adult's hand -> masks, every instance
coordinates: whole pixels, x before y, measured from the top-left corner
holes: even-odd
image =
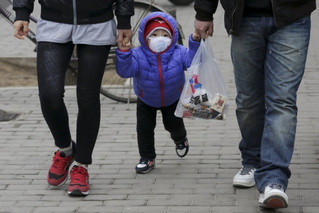
[[[195,32],[200,35],[200,37],[204,39],[208,36],[213,36],[213,20],[211,21],[202,21],[195,19],[195,23],[194,24],[195,28]]]
[[[117,42],[119,47],[127,47],[129,45],[130,47],[130,42],[132,35],[132,30],[130,29],[119,29],[118,32],[118,37]]]
[[[19,39],[24,39],[27,35],[29,31],[29,22],[20,20],[18,20],[14,22],[14,36]]]

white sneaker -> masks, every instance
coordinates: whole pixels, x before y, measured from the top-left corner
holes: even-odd
[[[254,167],[250,166],[242,166],[241,170],[234,176],[233,181],[233,186],[237,187],[246,188],[252,187],[256,185],[255,184],[254,174],[256,170]]]
[[[276,184],[270,184],[265,188],[263,193],[260,194],[259,201],[259,206],[263,208],[274,209],[283,208],[287,208],[288,206],[288,197],[285,193],[283,188],[280,185]]]

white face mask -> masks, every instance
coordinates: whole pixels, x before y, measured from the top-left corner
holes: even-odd
[[[152,51],[157,52],[155,53],[161,52],[167,49],[167,48],[171,43],[172,41],[173,40],[167,37],[164,37],[160,36],[158,37],[150,37],[149,47]]]

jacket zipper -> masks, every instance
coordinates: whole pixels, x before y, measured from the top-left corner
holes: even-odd
[[[160,57],[160,53],[159,55],[158,53],[157,58],[159,73],[160,86],[161,100],[161,105],[164,106],[164,93],[163,82],[162,69]]]
[[[274,4],[273,0],[271,0],[272,8],[273,15],[274,19],[275,25],[278,26],[277,24],[275,11],[274,8]]]
[[[77,25],[77,13],[76,8],[77,4],[76,6],[76,0],[71,1],[73,2],[73,11],[74,15],[73,19],[74,25]]]
[[[235,11],[237,10],[238,6],[238,0],[236,0],[236,4],[234,10],[233,8],[231,23],[231,27],[228,33],[228,36],[232,34],[233,32],[234,23],[234,19]]]

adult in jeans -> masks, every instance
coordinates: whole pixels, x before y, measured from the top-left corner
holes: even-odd
[[[39,94],[42,112],[52,134],[58,150],[54,154],[52,164],[48,173],[47,180],[50,185],[59,186],[65,183],[68,177],[69,168],[75,159],[76,162],[70,173],[70,184],[67,191],[70,196],[85,196],[89,194],[89,184],[88,165],[92,163],[92,154],[97,137],[100,123],[100,87],[110,47],[116,42],[116,27],[118,31],[118,43],[125,45],[130,39],[132,34],[130,22],[130,18],[134,13],[133,0],[118,0],[114,1],[94,0],[89,1],[85,0],[70,1],[50,0],[41,0],[41,18],[37,24],[37,71]],[[64,101],[64,85],[66,69],[75,46],[77,46],[78,65],[77,88],[77,102],[78,106],[76,140],[76,144],[72,139],[69,126],[68,113]],[[16,13],[16,20],[14,24],[14,35],[21,40],[28,34],[29,17],[33,10],[34,0],[13,0],[13,8]],[[115,13],[117,17],[117,27],[114,19],[113,8],[115,2]]]
[[[282,0],[220,0],[225,12],[225,28],[232,38],[231,47],[231,56],[234,68],[234,73],[237,92],[236,103],[237,107],[236,112],[238,124],[241,132],[242,138],[239,145],[242,157],[242,169],[234,176],[233,185],[237,187],[251,187],[256,184],[260,195],[259,202],[260,206],[274,209],[288,207],[288,197],[285,193],[291,173],[289,166],[293,153],[297,119],[296,93],[304,73],[310,34],[310,13],[316,9],[316,0],[292,0],[288,1]],[[196,0],[194,6],[196,12],[195,23],[195,28],[202,37],[213,35],[213,16],[218,4],[218,0]]]

